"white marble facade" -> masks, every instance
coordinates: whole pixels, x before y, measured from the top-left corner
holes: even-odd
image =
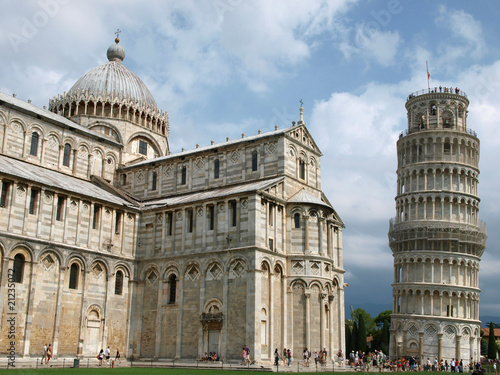
[[[449,363],[452,358],[462,359],[467,363],[478,360],[480,355],[479,286],[478,277],[480,260],[486,244],[486,225],[479,220],[478,166],[479,160],[479,140],[474,132],[468,128],[467,116],[469,101],[464,93],[457,89],[439,89],[412,94],[406,103],[408,115],[408,129],[401,134],[397,144],[398,165],[397,176],[396,217],[390,221],[389,242],[394,258],[393,311],[391,318],[390,354],[392,358],[403,356],[414,356],[422,363],[429,358],[447,359]]]

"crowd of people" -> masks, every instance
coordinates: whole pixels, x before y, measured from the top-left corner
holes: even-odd
[[[205,352],[202,358],[202,361],[206,362],[211,361],[215,362],[220,360],[220,359],[219,355],[215,352],[210,352],[209,354],[206,352]]]
[[[304,367],[310,367],[311,357],[313,357],[315,365],[326,365],[327,361],[327,352],[326,347],[322,350],[312,352],[308,348],[304,348],[302,355]],[[274,354],[274,365],[277,366],[279,365],[279,361],[282,360],[284,366],[290,367],[292,362],[292,352],[290,348],[283,348],[282,355],[276,347]]]

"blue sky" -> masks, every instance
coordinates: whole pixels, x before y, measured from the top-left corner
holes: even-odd
[[[101,1],[72,2],[65,0],[15,1],[3,0],[0,14],[1,90],[43,107],[53,96],[68,90],[87,71],[106,61],[106,50],[113,42],[115,29],[121,29],[120,40],[127,53],[124,63],[147,84],[161,109],[168,110],[170,122],[170,146],[173,152],[222,141],[273,129],[276,124],[282,129],[298,119],[300,98],[304,103],[306,124],[322,151],[322,188],[346,224],[344,235],[344,267],[346,271],[346,306],[361,307],[380,303],[379,311],[392,308],[393,259],[387,242],[388,220],[395,216],[396,172],[396,139],[406,125],[405,99],[409,93],[426,87],[426,60],[429,64],[431,86],[458,87],[467,93],[470,102],[468,123],[481,140],[480,219],[487,223],[489,237],[480,272],[481,315],[500,316],[499,187],[498,165],[500,140],[500,22],[500,3],[496,1],[371,1],[367,0],[299,1],[288,0],[128,1]]]

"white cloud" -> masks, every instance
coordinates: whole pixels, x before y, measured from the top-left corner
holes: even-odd
[[[481,57],[485,50],[485,45],[484,36],[481,23],[475,19],[472,15],[467,13],[463,10],[451,10],[442,5],[439,9],[439,15],[435,18],[435,22],[439,27],[450,32],[457,40],[461,40],[466,44],[462,46],[458,46],[455,44],[447,47],[447,56],[454,58],[449,53],[455,54],[456,57],[466,55],[470,58],[475,59]]]

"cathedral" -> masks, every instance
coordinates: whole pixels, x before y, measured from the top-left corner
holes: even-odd
[[[1,318],[0,353],[13,349],[21,358],[40,354],[45,343],[51,343],[54,356],[95,357],[99,350],[108,346],[133,359],[195,359],[214,351],[224,360],[239,359],[242,347],[247,345],[255,362],[272,361],[274,349],[290,348],[297,359],[306,347],[314,351],[325,348],[330,355],[344,349],[344,280],[342,234],[344,224],[321,188],[321,153],[304,123],[302,106],[297,120],[287,128],[247,135],[171,154],[168,112],[160,110],[144,82],[124,65],[125,52],[118,39],[106,52],[109,61],[88,71],[66,93],[55,96],[44,109],[0,92],[0,258]]]

